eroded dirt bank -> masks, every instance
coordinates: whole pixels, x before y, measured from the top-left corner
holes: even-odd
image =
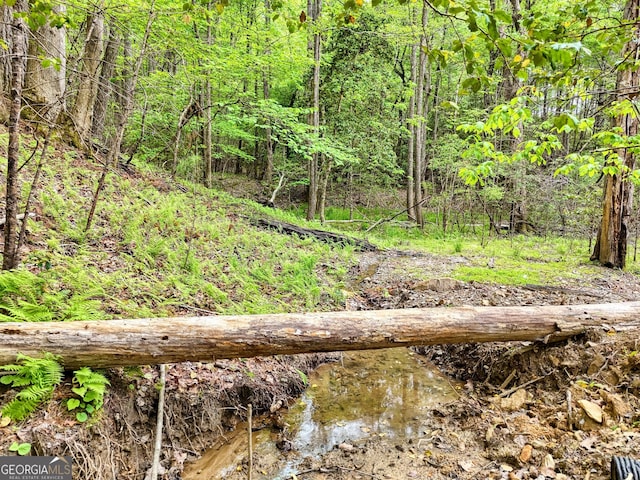
[[[451,377],[462,381],[457,400],[439,405],[421,415],[416,435],[400,440],[374,435],[306,460],[299,465],[297,478],[328,479],[371,478],[471,478],[540,479],[544,478],[609,479],[608,464],[612,455],[638,455],[640,443],[640,338],[605,329],[560,345],[542,346],[521,343],[434,347],[420,351]],[[163,478],[180,478],[184,466],[244,417],[244,407],[249,403],[268,416],[260,421],[279,423],[279,410],[304,389],[304,375],[331,356],[306,355],[293,357],[171,366],[168,374],[166,419],[162,458]],[[463,257],[444,257],[422,254],[386,252],[363,254],[359,266],[351,272],[354,281],[346,308],[354,310],[459,305],[529,305],[618,302],[640,299],[640,281],[631,274],[603,269],[589,279],[569,280],[552,287],[536,285],[510,287],[464,282],[447,278],[456,265],[468,261]],[[142,479],[150,466],[157,397],[157,370],[147,367],[139,371],[111,371],[113,387],[101,419],[88,427],[76,424],[57,401],[24,425],[0,428],[0,448],[5,450],[13,440],[32,442],[37,454],[73,455],[78,468],[76,478]],[[257,457],[254,478],[270,478],[265,460]],[[246,458],[239,460],[234,478],[246,478]]]
[[[409,478],[432,479],[608,479],[611,456],[637,455],[640,450],[640,340],[634,335],[605,328],[564,343],[549,346],[524,343],[441,346],[417,349],[452,378],[461,382],[456,400],[436,406],[415,419],[420,425],[414,434],[401,439],[377,435],[340,445],[323,455],[306,458],[297,468],[296,478],[317,479],[392,479]],[[591,278],[565,282],[552,287],[537,285],[510,287],[463,282],[446,277],[465,258],[392,253],[363,255],[359,266],[352,273],[356,283],[348,307],[354,309],[401,308],[447,305],[531,305],[616,302],[637,300],[640,284],[634,275],[603,269]],[[254,478],[274,478],[273,457],[256,455]],[[228,478],[246,479],[246,458]],[[286,451],[281,456],[296,456],[296,451]]]

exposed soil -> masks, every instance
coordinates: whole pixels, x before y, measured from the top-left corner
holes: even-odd
[[[402,442],[377,436],[337,448],[320,458],[307,458],[296,477],[313,479],[404,478],[438,479],[442,478],[477,479],[608,479],[611,456],[635,456],[640,449],[640,354],[640,339],[635,335],[610,331],[592,331],[580,338],[550,346],[524,343],[438,346],[417,349],[452,377],[465,383],[456,401],[435,408],[421,419],[421,430],[415,437]],[[422,254],[388,252],[364,254],[353,275],[359,284],[349,306],[353,309],[400,308],[446,305],[532,305],[617,302],[636,300],[640,291],[640,283],[634,275],[602,268],[601,275],[552,287],[539,286],[511,287],[461,282],[446,277],[457,264],[466,262],[465,257],[444,257]],[[601,421],[594,421],[590,416],[602,415]]]
[[[419,434],[404,441],[375,436],[335,449],[318,458],[307,458],[300,467],[297,479],[405,478],[608,479],[611,455],[637,455],[640,445],[640,338],[610,331],[593,331],[581,337],[552,347],[526,343],[440,346],[418,350],[463,386],[456,401],[435,407],[420,420]],[[250,402],[257,412],[266,413],[258,422],[278,422],[278,412],[304,389],[303,375],[322,363],[336,358],[325,355],[305,355],[283,358],[173,365],[168,370],[166,416],[162,460],[163,479],[179,478],[186,462],[194,459],[246,416],[243,408]],[[360,263],[351,273],[354,282],[347,307],[354,310],[459,305],[530,305],[619,302],[639,299],[640,281],[635,275],[606,269],[588,279],[566,280],[562,285],[510,287],[464,282],[447,277],[456,266],[469,261],[463,257],[393,252],[362,253]],[[27,423],[0,428],[0,450],[5,451],[12,441],[31,441],[37,454],[74,456],[77,479],[141,479],[150,467],[157,400],[157,369],[147,367],[138,371],[111,371],[112,391],[101,418],[88,427],[78,425],[56,400]],[[255,458],[257,472],[265,459]],[[601,423],[588,417],[602,415]]]

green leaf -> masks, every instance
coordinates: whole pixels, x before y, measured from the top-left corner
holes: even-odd
[[[31,450],[32,445],[29,443],[24,443],[18,444],[18,442],[14,442],[9,446],[9,451],[17,452],[19,456],[20,455],[23,456],[28,455]]]
[[[85,387],[73,387],[72,390],[74,393],[82,398],[86,395],[88,389]]]
[[[493,16],[498,20],[503,23],[507,24],[511,24],[513,21],[512,17],[510,14],[503,10],[498,9],[493,12]]]
[[[78,412],[76,415],[76,417],[77,421],[83,423],[87,421],[88,419],[88,414],[85,412]]]
[[[73,410],[78,407],[80,406],[80,400],[75,398],[71,398],[67,400],[67,407],[69,411]]]

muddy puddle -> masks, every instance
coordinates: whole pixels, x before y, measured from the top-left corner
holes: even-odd
[[[337,447],[369,437],[409,438],[417,435],[426,412],[439,404],[455,400],[458,395],[450,382],[432,367],[422,361],[407,348],[345,353],[340,363],[323,365],[309,377],[309,388],[284,414],[279,428],[261,430],[252,433],[255,467],[254,478],[284,479],[291,478],[306,457],[317,458]],[[185,470],[183,480],[206,480],[230,477],[247,462],[248,438],[246,426],[236,430],[219,446],[210,450]]]

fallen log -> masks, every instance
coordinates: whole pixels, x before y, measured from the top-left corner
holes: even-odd
[[[375,349],[403,346],[504,341],[556,341],[580,334],[593,327],[621,330],[640,328],[640,302],[629,303],[552,306],[477,307],[408,309],[396,310],[324,312],[317,313],[164,318],[66,322],[14,323],[0,323],[0,364],[13,363],[18,352],[36,357],[44,351],[59,355],[66,368],[86,366],[101,367],[171,363],[186,361],[213,361],[217,359],[348,350]]]
[[[258,219],[253,223],[259,227],[264,228],[291,235],[295,234],[303,238],[307,237],[311,237],[326,243],[336,243],[342,245],[352,245],[357,249],[361,251],[378,251],[376,246],[367,241],[335,233],[322,230],[304,228],[299,226],[279,221],[263,219]]]

